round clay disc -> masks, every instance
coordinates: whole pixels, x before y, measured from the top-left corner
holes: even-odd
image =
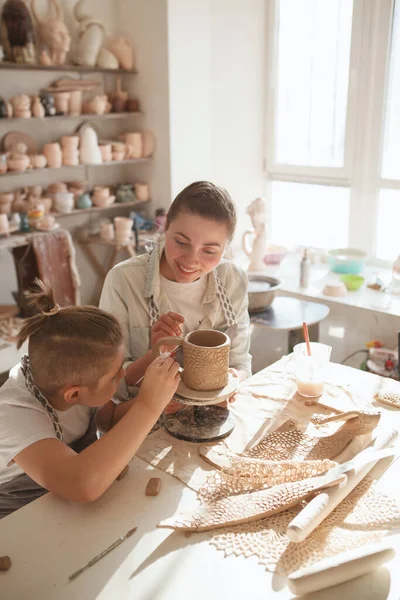
[[[190,389],[181,381],[178,386],[176,401],[190,405],[208,405],[217,404],[227,399],[235,393],[239,386],[239,378],[229,373],[228,384],[223,388],[211,391],[199,391]]]

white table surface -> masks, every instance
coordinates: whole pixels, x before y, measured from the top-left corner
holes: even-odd
[[[0,521],[0,555],[10,555],[13,567],[7,572],[0,573],[0,599],[5,600],[90,600],[94,599],[111,600],[208,600],[228,598],[232,600],[285,600],[292,597],[282,579],[268,572],[253,558],[226,557],[207,542],[207,533],[186,535],[155,527],[159,521],[194,504],[195,493],[175,478],[135,458],[126,477],[113,485],[98,501],[84,506],[66,501],[49,494]],[[397,558],[378,570],[355,580],[306,596],[307,600],[357,599],[370,600],[398,600],[400,596],[400,571]],[[134,526],[138,527],[137,531],[117,548],[71,583],[67,577]],[[332,365],[332,372],[345,383],[351,374],[352,382],[373,386],[377,380],[376,376],[339,365]],[[400,467],[398,460],[383,476],[386,490],[400,499],[399,479]],[[162,480],[162,488],[158,497],[145,497],[144,492],[149,476],[159,476]],[[400,411],[390,410],[384,414],[392,424],[400,424]],[[395,383],[396,388],[400,391],[400,383]]]

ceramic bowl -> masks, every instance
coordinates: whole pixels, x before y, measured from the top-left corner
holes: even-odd
[[[362,286],[365,281],[365,278],[359,275],[345,274],[340,277],[341,281],[345,284],[346,288],[350,291],[354,291],[358,290]]]
[[[282,281],[277,278],[261,275],[255,275],[249,274],[248,277],[249,281],[248,292],[249,305],[248,308],[249,312],[259,312],[268,308],[274,300],[277,291],[282,285]]]
[[[341,248],[337,249],[331,250],[328,253],[328,261],[333,272],[343,274],[350,274],[357,275],[362,271],[367,255],[365,251],[351,248]]]
[[[286,255],[287,253],[287,249],[281,246],[276,246],[270,245],[266,247],[268,248],[263,260],[267,264],[279,264]]]
[[[343,282],[338,281],[340,282],[326,284],[323,290],[323,294],[327,296],[336,297],[342,297],[347,295],[347,291],[346,287]]]

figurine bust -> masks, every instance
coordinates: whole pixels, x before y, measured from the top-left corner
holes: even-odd
[[[251,259],[248,268],[249,271],[253,271],[262,270],[265,266],[263,259],[266,250],[267,242],[267,201],[263,198],[256,198],[248,207],[246,212],[250,216],[254,230],[252,231],[246,231],[243,236],[243,248],[245,252]],[[246,243],[249,235],[255,236],[252,248]]]
[[[65,63],[67,54],[69,52],[71,44],[71,37],[67,28],[63,20],[63,14],[58,0],[51,0],[52,5],[54,6],[56,15],[55,18],[51,17],[44,19],[40,19],[36,10],[36,0],[31,0],[31,6],[32,12],[38,24],[38,32],[43,43],[47,46],[49,53],[49,58],[52,65],[61,65]]]

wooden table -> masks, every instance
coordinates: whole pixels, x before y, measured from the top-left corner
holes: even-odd
[[[294,346],[299,343],[304,341],[302,326],[303,322],[307,323],[311,341],[319,342],[319,323],[327,317],[330,309],[325,304],[301,300],[292,297],[278,296],[273,301],[272,305],[267,309],[261,312],[256,312],[250,313],[250,318],[251,324],[265,327],[269,329],[288,331],[288,337],[287,348],[289,353],[293,351]]]
[[[126,477],[116,482],[97,502],[81,505],[62,500],[50,493],[0,521],[0,555],[9,554],[13,564],[8,572],[0,573],[0,597],[5,600],[164,600],[220,600],[225,597],[231,600],[287,600],[292,597],[282,579],[265,570],[255,559],[231,556],[227,558],[208,543],[208,533],[187,536],[155,527],[158,522],[179,510],[194,506],[195,493],[177,479],[135,457]],[[397,600],[400,596],[400,570],[396,559],[379,570],[336,587],[308,596],[306,600],[326,600],[358,598],[365,600]],[[340,365],[331,364],[329,376],[340,382],[350,384],[361,398],[373,394],[373,389],[384,380],[375,375]],[[68,582],[68,576],[134,526],[138,530],[118,547],[72,582]],[[396,461],[381,479],[387,481],[387,491],[400,500],[400,487],[393,484],[400,476],[400,461]],[[148,478],[154,475],[162,479],[162,489],[158,497],[145,497],[144,492]],[[260,392],[263,377],[270,371],[277,371],[276,363],[246,382],[246,388]],[[400,411],[387,409],[382,406],[385,419],[400,426]],[[400,382],[393,385],[400,393]]]

